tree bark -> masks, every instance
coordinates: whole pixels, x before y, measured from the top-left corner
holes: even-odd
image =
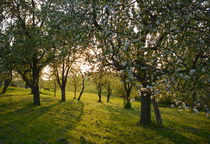
[[[111,94],[112,94],[112,90],[110,86],[108,86],[107,91],[107,102],[111,101],[110,100]]]
[[[66,101],[65,90],[65,86],[62,86],[61,89],[61,101],[64,102]]]
[[[107,102],[110,102],[110,99],[111,93],[108,92],[107,97]]]
[[[163,127],[163,125],[160,111],[158,105],[158,104],[155,99],[154,97],[152,100],[155,114],[155,116],[158,127]]]
[[[101,83],[97,84],[97,88],[98,94],[99,99],[98,102],[102,102],[101,97],[102,87],[101,89],[101,84],[99,84]]]
[[[141,91],[141,113],[140,120],[140,124],[145,125],[150,124],[151,122],[151,92],[147,90],[145,91]]]
[[[131,105],[130,99],[126,99],[124,108],[127,109],[131,109],[132,108]]]
[[[3,86],[1,94],[4,94],[6,91],[8,87],[11,82],[12,78],[12,72],[11,70],[8,74],[8,76],[4,82],[4,86]]]
[[[80,94],[77,100],[80,100],[82,95],[84,91],[85,85],[85,80],[83,74],[82,77],[82,88],[80,92]]]
[[[126,93],[124,103],[125,101],[124,105],[125,103],[124,108],[129,109],[133,108],[131,106],[130,98],[131,92],[133,85],[134,84],[126,83],[124,80],[124,86]]]
[[[35,86],[33,86],[32,89],[33,95],[33,99],[34,105],[39,106],[40,104],[40,95],[39,86],[37,85]]]

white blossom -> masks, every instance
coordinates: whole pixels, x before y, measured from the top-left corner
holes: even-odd
[[[198,110],[195,108],[193,108],[193,112],[196,113],[198,113]]]
[[[201,72],[205,72],[205,69],[204,66],[201,70]]]
[[[122,64],[121,62],[122,66],[126,66],[127,62],[122,62]]]
[[[125,47],[128,48],[130,44],[129,42],[125,42]]]
[[[197,71],[195,69],[191,69],[190,71],[190,75],[192,75]]]

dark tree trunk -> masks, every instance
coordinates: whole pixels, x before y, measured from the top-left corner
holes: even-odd
[[[101,93],[98,93],[99,100],[98,101],[98,102],[102,102],[101,97]]]
[[[80,100],[82,95],[84,91],[85,85],[85,80],[83,74],[82,77],[82,88],[80,92],[80,94],[77,100]]]
[[[1,94],[4,94],[6,91],[8,87],[11,82],[12,78],[12,72],[11,70],[8,74],[8,76],[6,80],[4,82],[4,86],[3,86]]]
[[[39,86],[38,85],[33,87],[32,86],[33,99],[34,105],[39,106],[40,104],[40,95]]]
[[[25,85],[26,90],[27,89],[30,88],[31,90],[30,94],[33,94],[33,90],[31,86],[29,86],[31,85],[26,82]]]
[[[125,102],[124,108],[129,109],[133,108],[131,106],[131,104],[130,99],[126,99]]]
[[[61,89],[61,101],[65,102],[66,101],[65,90],[65,86],[62,86]]]
[[[133,86],[134,85],[130,83],[126,83],[124,80],[124,86],[126,93],[127,94],[123,97],[125,98],[124,101],[124,108],[129,109],[131,109],[132,108],[130,100],[131,91]]]
[[[158,104],[155,99],[152,99],[154,109],[155,115],[156,120],[158,127],[163,127],[163,125],[160,111],[158,105]]]
[[[101,97],[102,87],[101,89],[101,84],[99,84],[101,83],[97,84],[97,88],[98,94],[99,99],[98,102],[102,102]]]
[[[34,105],[39,106],[40,104],[40,98],[39,83],[39,76],[40,70],[37,65],[37,61],[36,60],[33,62],[33,66],[32,71],[33,71],[32,75],[33,79],[32,82],[32,86],[28,85],[31,87],[32,87],[32,91],[34,99]]]
[[[150,124],[151,122],[151,92],[147,90],[145,91],[141,91],[141,113],[140,120],[140,124],[145,125]]]
[[[112,94],[112,90],[110,86],[108,86],[107,91],[107,102],[111,101],[110,100],[111,94]]]
[[[107,96],[107,102],[110,102],[110,99],[111,93],[108,93]]]

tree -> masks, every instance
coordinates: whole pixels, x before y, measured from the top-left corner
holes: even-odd
[[[150,108],[152,93],[153,95],[152,89],[162,77],[167,74],[172,74],[174,71],[172,64],[176,62],[173,50],[177,49],[177,45],[183,44],[177,40],[179,34],[182,34],[182,30],[186,30],[191,26],[185,25],[191,16],[194,19],[202,19],[199,16],[200,7],[205,4],[201,2],[190,1],[186,2],[180,1],[161,1],[163,2],[153,1],[148,2],[142,1],[114,1],[97,3],[93,0],[92,7],[92,13],[93,23],[96,29],[95,33],[98,44],[97,46],[102,52],[108,64],[114,66],[118,71],[123,70],[128,73],[128,77],[132,77],[142,85],[138,88],[141,92],[141,110],[140,123],[144,125],[151,123],[151,108]],[[183,40],[190,42],[187,37]],[[206,12],[204,12],[204,17],[206,16]]]
[[[59,58],[61,61],[54,62],[54,68],[56,72],[56,76],[57,82],[60,87],[61,91],[61,101],[65,102],[66,100],[65,90],[68,76],[71,66],[74,60],[73,56],[72,58],[70,52],[69,55],[68,53],[66,57],[65,55],[62,59],[60,58]]]
[[[82,87],[79,95],[77,100],[80,100],[84,91],[85,87],[85,74],[80,71],[82,79]]]
[[[112,89],[114,81],[113,82],[113,77],[114,73],[110,72],[106,72],[106,73],[103,79],[103,85],[107,92],[107,102],[110,102],[110,98],[112,94]]]
[[[98,70],[98,71],[92,73],[92,79],[96,86],[98,97],[98,99],[99,97],[98,102],[102,102],[102,98],[101,100],[102,96],[102,92],[103,84],[104,71],[102,67],[101,66]]]
[[[77,91],[78,85],[79,81],[78,83],[79,80],[78,73],[72,70],[71,71],[73,79],[74,91],[74,95],[73,99],[76,99]]]
[[[49,18],[49,16],[47,13],[47,9],[50,5],[50,2],[39,3],[33,0],[29,2],[23,1],[14,1],[10,2],[8,7],[5,11],[7,14],[7,19],[6,24],[7,22],[6,32],[9,36],[11,40],[9,52],[7,59],[8,62],[13,65],[15,71],[16,71],[20,74],[22,78],[29,86],[32,89],[34,105],[40,105],[39,79],[43,68],[52,61],[54,57],[54,53],[55,49],[53,45],[53,39],[50,37],[47,25],[48,25],[48,21],[45,20]]]
[[[12,70],[5,72],[1,74],[1,77],[3,77],[3,83],[4,85],[0,94],[4,94],[6,91],[8,87],[11,82],[12,78]]]
[[[131,101],[130,103],[131,97],[131,93],[133,86],[133,82],[130,81],[127,74],[124,72],[123,72],[120,74],[121,80],[123,83],[124,89],[126,93],[125,92],[124,98],[124,102],[125,106],[123,106],[127,109],[131,109]]]
[[[80,84],[80,80],[82,84],[81,83],[82,87],[80,93],[77,99],[77,100],[80,100],[84,91],[85,85],[85,73],[81,71],[81,67],[76,64],[75,64],[71,70],[71,72],[73,79],[74,91],[74,95],[73,99],[76,99],[76,98],[78,87]],[[81,78],[81,79],[79,78],[80,76]]]
[[[8,36],[9,35],[4,34],[1,29],[0,34],[1,34],[0,39],[0,52],[1,50],[0,57],[0,82],[1,80],[0,88],[3,84],[3,86],[2,90],[0,94],[4,94],[6,91],[8,87],[11,82],[12,78],[12,69],[13,69],[11,64],[7,61],[7,57],[9,52],[10,44],[9,45],[10,41],[10,40]]]

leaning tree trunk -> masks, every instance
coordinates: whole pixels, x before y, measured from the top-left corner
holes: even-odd
[[[154,109],[155,115],[156,120],[158,127],[163,127],[163,125],[160,111],[158,105],[158,104],[155,99],[154,97],[152,100],[152,101]]]
[[[3,86],[1,94],[4,94],[6,91],[12,79],[12,71],[10,72],[9,73],[7,78],[4,82],[4,86]]]
[[[82,95],[84,91],[85,85],[85,80],[83,74],[82,77],[82,88],[80,92],[80,94],[77,100],[80,100]]]
[[[141,91],[141,113],[140,120],[140,124],[145,125],[150,124],[151,122],[151,92],[147,90],[145,91]]]

